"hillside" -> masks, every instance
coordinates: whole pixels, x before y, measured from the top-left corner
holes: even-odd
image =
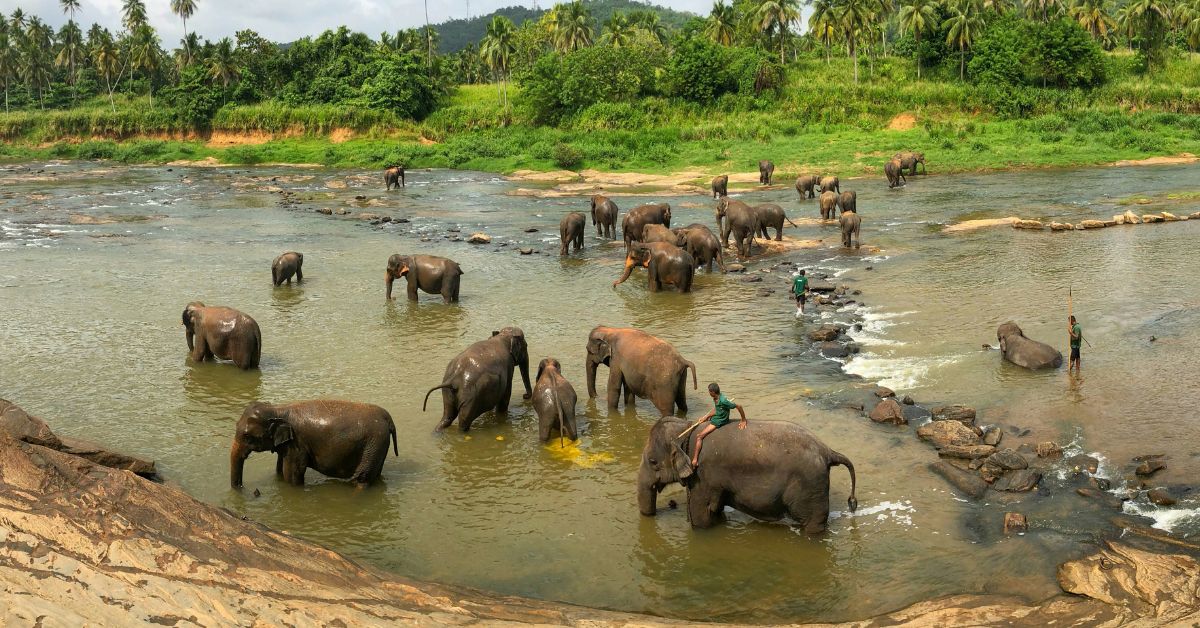
[[[521,6],[506,7],[487,14],[473,17],[469,19],[455,19],[434,26],[440,37],[439,49],[440,53],[454,53],[473,43],[477,43],[484,36],[487,25],[496,15],[506,16],[518,27],[526,21],[539,19],[553,3],[544,0],[540,5],[547,5],[544,9],[536,10]],[[616,11],[652,10],[659,14],[661,21],[669,28],[677,28],[694,16],[693,14],[633,0],[585,0],[584,3],[592,13],[597,31],[599,31],[603,23]]]

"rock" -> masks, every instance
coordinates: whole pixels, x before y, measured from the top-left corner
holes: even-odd
[[[381,223],[388,223],[392,222],[393,219],[389,216],[384,216],[380,218]]]
[[[897,425],[906,425],[908,422],[905,417],[901,407],[894,398],[889,397],[881,400],[869,414],[869,418],[876,423],[887,423]]]
[[[1111,482],[1109,479],[1093,477],[1088,480],[1092,487],[1102,491],[1107,491],[1111,489]]]
[[[1005,475],[992,484],[992,488],[999,491],[1014,492],[1024,492],[1032,490],[1036,488],[1042,477],[1041,472],[1031,469],[1021,469],[1009,473]]]
[[[1028,461],[1022,456],[1010,448],[998,451],[988,459],[988,462],[1004,470],[1019,470],[1028,468]]]
[[[906,419],[911,423],[923,423],[930,420],[930,415],[928,410],[920,406],[913,404],[915,405],[903,405],[902,407]]]
[[[358,219],[365,221],[372,221],[380,219],[380,215],[374,213],[365,212],[357,215]]]
[[[835,295],[842,296],[846,294],[848,290],[847,286],[845,284],[841,284],[836,286],[834,293]]]
[[[6,434],[15,439],[53,449],[88,460],[96,464],[110,468],[130,471],[145,478],[157,481],[161,480],[156,470],[154,462],[111,451],[91,442],[67,437],[61,438],[54,434],[45,422],[27,414],[24,410],[8,401],[0,398],[0,434]]]
[[[812,279],[809,284],[809,290],[813,292],[823,292],[827,293],[832,292],[837,288],[833,283],[826,280],[818,279]]]
[[[938,456],[946,458],[955,458],[971,460],[983,458],[990,458],[996,451],[994,447],[982,444],[976,445],[947,445],[938,449]]]
[[[325,182],[325,187],[332,189],[343,189],[347,188],[347,184],[343,181],[337,180],[330,180]]]
[[[823,342],[832,341],[842,334],[842,329],[836,325],[826,324],[808,334],[809,340],[815,342]]]
[[[1195,212],[1191,214],[1190,213],[1189,218],[1191,220],[1196,220],[1200,219],[1200,212]]]
[[[1143,623],[1162,625],[1191,625],[1200,618],[1195,610],[1200,601],[1195,579],[1200,566],[1194,558],[1183,553],[1165,554],[1138,549],[1115,541],[1106,541],[1102,550],[1096,554],[1060,565],[1057,571],[1057,579],[1061,588],[1069,593],[1094,599],[1110,604],[1109,609],[1124,609],[1127,614],[1125,619],[1113,623],[1138,623],[1133,619],[1140,616],[1150,618]],[[1152,529],[1145,536],[1160,538]]]
[[[910,406],[915,405],[915,401],[913,400],[911,396],[905,395],[902,400],[903,405],[908,405]]]
[[[1176,498],[1169,493],[1165,488],[1152,488],[1147,493],[1147,498],[1156,505],[1161,506],[1171,506],[1176,504],[1177,502]]]
[[[332,215],[332,212],[333,213],[331,208],[320,208],[313,211],[317,212],[315,213],[320,213],[326,215]]]
[[[999,427],[991,426],[984,430],[983,442],[988,445],[997,446],[1001,441],[1003,436],[1003,432]]]
[[[1038,220],[1016,219],[1012,224],[1015,229],[1043,230],[1044,226],[1042,222]]]
[[[350,213],[348,209],[342,208],[337,208],[339,209],[334,210],[334,214],[341,216],[342,215],[346,215]]]
[[[1122,216],[1123,218],[1124,224],[1136,225],[1141,223],[1141,221],[1136,214],[1134,214],[1131,210],[1127,210]]]
[[[366,200],[367,197],[364,195],[357,195],[353,198],[355,198],[355,200],[361,201]]]
[[[933,421],[918,428],[917,435],[920,439],[931,443],[939,449],[950,445],[976,445],[981,444],[979,436],[970,428],[957,421]]]
[[[1049,225],[1050,230],[1053,231],[1058,232],[1062,231],[1073,230],[1074,228],[1073,224],[1067,223],[1051,222]]]
[[[948,405],[946,406],[939,406],[932,409],[932,419],[935,421],[945,421],[950,420],[957,421],[969,426],[974,425],[976,414],[976,409],[962,405]]]
[[[835,342],[821,342],[813,345],[824,357],[831,358],[846,358],[852,353],[848,346]]]
[[[1084,229],[1094,229],[1103,228],[1106,226],[1103,221],[1095,220],[1082,220],[1078,225]]]
[[[1116,219],[1103,221],[1104,227],[1110,227],[1119,225],[1123,223],[1123,219],[1119,215]]]
[[[1078,454],[1065,459],[1064,463],[1069,470],[1075,473],[1080,473],[1085,472],[1090,475],[1096,473],[1098,469],[1099,461],[1094,457],[1082,454]]]
[[[114,469],[126,470],[150,480],[161,481],[154,462],[108,450],[96,444],[84,440],[62,437],[62,447],[58,448],[62,452],[86,459],[96,464]]]
[[[1056,458],[1062,456],[1062,449],[1057,443],[1051,442],[1043,442],[1038,444],[1034,447],[1034,451],[1039,458]]]
[[[447,232],[452,233],[460,233],[461,229],[457,227],[451,227],[447,229]]]
[[[1004,514],[1003,527],[1004,534],[1018,534],[1026,532],[1028,527],[1026,518],[1022,513],[1008,512]]]
[[[526,233],[535,233],[539,231],[539,229],[534,227],[529,227],[531,228],[527,228],[523,231]]]
[[[393,220],[393,222],[398,223],[408,223],[411,221],[407,218],[398,218]]]
[[[971,498],[978,499],[984,495],[988,486],[977,474],[964,470],[945,461],[938,461],[929,465],[930,470],[943,478],[962,493]]]
[[[1076,493],[1086,498],[1094,500],[1100,503],[1105,507],[1117,510],[1122,510],[1124,501],[1118,497],[1109,493],[1095,488],[1086,487],[1076,488]]]
[[[533,250],[532,248],[520,248],[519,251],[520,255],[532,255],[534,251]]]
[[[747,275],[740,280],[745,283],[757,283],[762,281],[764,279],[759,275]]]
[[[895,392],[889,388],[883,387],[882,386],[877,388],[874,392],[875,396],[882,399],[890,397],[895,397]]]
[[[1137,475],[1143,477],[1148,477],[1153,475],[1159,471],[1166,468],[1165,463],[1157,459],[1150,460],[1147,460],[1138,465],[1134,472]]]
[[[726,271],[734,273],[741,273],[746,271],[746,267],[744,265],[736,263],[726,265]]]
[[[491,242],[492,238],[486,234],[482,233],[475,233],[467,238],[467,242],[474,244],[487,244]]]
[[[1165,222],[1165,220],[1162,216],[1158,215],[1150,214],[1146,214],[1141,217],[1142,223],[1158,223]]]
[[[1164,211],[1159,213],[1165,221],[1179,221],[1180,219],[1179,217],[1169,212]]]
[[[1144,454],[1132,457],[1131,461],[1140,463],[1145,461],[1165,457],[1165,454],[1159,453],[1155,453],[1153,454]]]
[[[57,449],[63,446],[62,441],[52,431],[44,421],[29,415],[20,407],[4,399],[0,399],[0,433],[5,433],[18,440]]]

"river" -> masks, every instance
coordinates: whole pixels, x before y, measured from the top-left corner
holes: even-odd
[[[880,382],[923,403],[964,403],[979,408],[981,423],[1003,423],[1101,458],[1101,472],[1122,488],[1135,454],[1168,454],[1156,484],[1183,484],[1200,473],[1200,423],[1194,419],[1200,351],[1200,283],[1194,278],[1200,221],[1063,233],[1035,233],[1000,227],[947,235],[940,227],[962,220],[1016,215],[1074,221],[1120,213],[1128,197],[1167,199],[1133,209],[1196,212],[1200,167],[1180,165],[943,176],[913,177],[906,188],[888,191],[882,177],[844,183],[858,190],[864,244],[880,248],[842,251],[834,227],[803,223],[788,236],[825,239],[821,246],[748,263],[752,271],[791,260],[862,291],[863,307],[826,317],[861,317],[860,353],[844,363],[815,355],[804,338],[821,320],[795,320],[783,271],[751,285],[736,274],[698,274],[692,294],[647,293],[643,274],[614,289],[621,264],[620,246],[588,236],[582,255],[558,258],[557,223],[564,211],[587,211],[587,199],[508,196],[517,185],[485,172],[412,172],[405,190],[385,194],[375,173],[287,168],[134,167],[74,162],[0,165],[0,395],[45,418],[55,430],[155,459],[167,479],[206,501],[403,575],[591,606],[703,620],[767,622],[858,619],[945,594],[988,591],[1038,600],[1055,593],[1054,567],[1110,532],[1109,513],[1075,495],[1069,473],[1050,474],[1036,493],[965,501],[926,467],[936,456],[905,427],[876,425],[842,405]],[[678,486],[664,492],[655,519],[638,515],[634,479],[653,409],[647,402],[613,413],[586,397],[583,345],[596,324],[638,327],[671,342],[698,367],[701,386],[715,379],[757,419],[797,421],[854,461],[859,477],[857,514],[844,513],[850,482],[843,468],[833,469],[830,532],[812,539],[785,523],[762,523],[733,512],[727,525],[695,532],[667,499],[685,500]],[[388,458],[381,483],[363,492],[311,472],[303,489],[280,484],[267,453],[248,459],[243,493],[229,489],[228,452],[235,421],[250,400],[285,401],[329,396],[376,403],[390,410],[399,429],[400,456]],[[533,409],[516,396],[506,420],[484,415],[470,432],[431,433],[441,413],[437,394],[423,413],[420,402],[454,354],[506,324],[524,328],[532,361],[557,356],[579,395],[587,426],[577,445],[538,444]],[[227,364],[189,364],[179,313],[190,300],[236,307],[256,318],[265,338],[261,371],[241,372]],[[1088,339],[1081,378],[1019,370],[982,348],[1002,321],[1017,320],[1028,335],[1064,347],[1068,288]],[[417,304],[384,301],[383,273],[387,256],[400,251],[455,258],[464,270],[461,305],[425,294]],[[1156,509],[1142,497],[1125,507],[1184,537],[1200,531],[1199,498],[1187,496],[1175,507]],[[269,263],[286,249],[305,253],[304,283],[273,289]],[[741,194],[745,200],[780,202],[792,216],[816,216],[816,206],[785,187]],[[675,224],[712,223],[711,198],[671,196]],[[322,206],[410,219],[383,225],[313,212]],[[1030,515],[1030,533],[1006,538],[999,527],[1008,509]],[[477,231],[494,236],[491,246],[451,241]],[[693,417],[708,409],[702,390],[689,392]],[[280,207],[281,189],[294,193],[299,207]],[[616,196],[623,210],[643,201]]]

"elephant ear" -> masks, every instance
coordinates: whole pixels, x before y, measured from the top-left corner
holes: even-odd
[[[294,439],[294,433],[291,427],[286,422],[280,421],[272,422],[272,427],[273,449],[276,450]]]
[[[689,457],[678,444],[674,444],[671,451],[670,460],[675,474],[681,483],[685,483],[688,478],[692,476],[694,470],[690,463]]]

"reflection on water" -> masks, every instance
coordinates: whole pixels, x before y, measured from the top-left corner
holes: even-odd
[[[348,190],[326,189],[324,181],[356,174],[325,171],[113,168],[96,180],[65,178],[50,190],[37,182],[7,180],[0,202],[0,326],[0,392],[60,429],[156,459],[168,478],[208,502],[410,576],[591,605],[707,620],[792,621],[858,619],[939,595],[986,591],[1040,599],[1057,590],[1053,568],[1105,532],[1111,513],[1071,497],[1073,477],[1049,477],[1037,493],[966,503],[927,469],[932,453],[903,428],[873,424],[841,407],[876,380],[923,401],[974,404],[985,423],[998,423],[1102,457],[1102,473],[1121,481],[1134,454],[1165,452],[1172,457],[1156,482],[1185,484],[1200,471],[1200,458],[1180,444],[1200,441],[1200,424],[1190,420],[1197,371],[1200,288],[1188,272],[1200,222],[1057,234],[991,229],[946,236],[939,227],[968,217],[1038,216],[1066,221],[1122,211],[1105,189],[1147,196],[1200,187],[1200,168],[1162,167],[925,177],[892,191],[874,179],[846,181],[863,211],[863,244],[883,251],[841,251],[834,225],[788,227],[790,237],[825,239],[825,246],[780,257],[834,275],[863,292],[846,312],[862,317],[861,353],[843,362],[823,359],[809,348],[805,335],[835,316],[827,312],[797,320],[788,293],[789,268],[748,284],[740,274],[697,273],[692,294],[646,292],[644,270],[612,289],[622,270],[622,246],[589,236],[583,253],[560,259],[555,235],[560,214],[585,207],[587,200],[506,197],[511,185],[487,173],[424,172],[404,192],[388,194],[350,177]],[[691,531],[679,486],[665,489],[656,519],[638,515],[634,482],[646,432],[657,416],[646,401],[611,413],[604,404],[607,369],[599,369],[598,399],[588,399],[583,367],[587,333],[598,324],[639,327],[673,343],[697,368],[701,385],[716,380],[745,406],[750,418],[799,422],[855,461],[861,509],[843,513],[850,482],[844,473],[832,474],[830,532],[813,540],[784,522],[760,523],[731,511],[727,525]],[[273,455],[255,454],[246,463],[244,492],[228,488],[228,450],[235,421],[249,401],[349,398],[385,406],[397,422],[400,456],[388,458],[381,483],[363,492],[310,471],[305,488],[277,481]],[[532,361],[556,356],[580,398],[581,438],[576,443],[537,442],[537,418],[517,382],[507,415],[483,415],[469,432],[431,433],[442,411],[436,394],[424,413],[420,401],[455,354],[507,324],[524,328]],[[192,299],[235,307],[257,319],[265,340],[261,371],[188,362],[178,311]],[[1064,350],[1067,289],[1093,348],[1085,348],[1083,378],[1017,369],[982,347],[1006,319]],[[445,306],[437,295],[385,301],[382,265],[397,250],[448,256],[463,265],[462,304]],[[1141,496],[1126,507],[1182,534],[1200,531],[1194,498],[1157,510]],[[314,214],[316,207],[349,207],[360,193],[377,212],[412,220],[373,228],[362,221]],[[305,253],[305,282],[272,288],[270,261],[287,249]],[[753,202],[780,202],[793,218],[815,216],[816,201],[799,202],[790,189],[742,195]],[[711,198],[671,199],[677,223],[712,223]],[[302,200],[298,210],[283,209],[250,176],[276,177]],[[1034,525],[1025,537],[1002,538],[998,521],[1018,507]],[[70,214],[155,216],[134,222],[70,225]],[[478,231],[492,235],[492,245],[474,246],[446,239]],[[693,419],[709,408],[704,392],[688,390]],[[63,163],[63,174],[93,166]]]

